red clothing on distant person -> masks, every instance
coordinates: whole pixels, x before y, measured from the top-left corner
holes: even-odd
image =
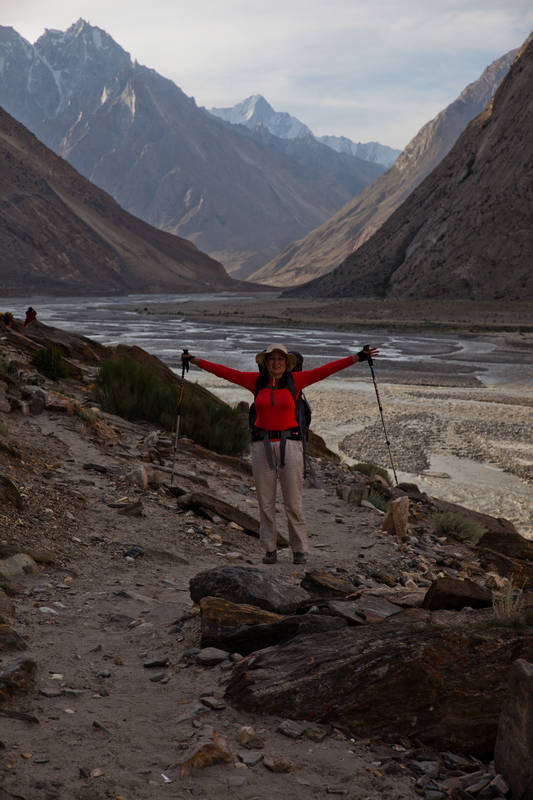
[[[295,412],[295,404],[289,389],[267,386],[259,391],[255,400],[256,417],[255,424],[257,428],[269,431],[281,431],[298,427]],[[306,387],[354,364],[352,355],[326,364],[313,369],[291,372],[297,394]],[[248,390],[253,394],[258,376],[258,372],[244,372],[233,369],[226,366],[199,359],[195,362],[201,368]]]
[[[25,326],[32,322],[36,320],[37,314],[37,312],[33,309],[28,309],[25,320],[24,325]]]

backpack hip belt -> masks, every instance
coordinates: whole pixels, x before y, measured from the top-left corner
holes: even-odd
[[[271,440],[280,440],[280,467],[285,467],[285,452],[287,440],[293,440],[302,441],[302,436],[297,427],[280,431],[271,431],[254,428],[252,435],[252,442],[263,441],[268,464],[271,470],[275,468],[272,457],[271,444]]]

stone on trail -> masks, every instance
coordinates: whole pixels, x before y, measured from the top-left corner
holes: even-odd
[[[336,575],[332,573],[321,571],[310,571],[305,573],[300,585],[312,595],[318,597],[340,597],[355,596],[359,594],[355,587],[348,577]]]
[[[220,649],[213,647],[207,647],[201,649],[196,656],[196,662],[203,666],[210,666],[218,664],[227,659],[228,653]]]
[[[263,749],[265,745],[264,740],[258,735],[252,726],[243,726],[238,730],[237,739],[240,744],[248,749]]]
[[[9,579],[26,574],[31,574],[39,572],[39,568],[35,560],[29,555],[25,553],[18,553],[8,558],[0,560],[0,578]]]
[[[191,754],[181,763],[179,773],[181,778],[186,778],[196,769],[204,768],[215,764],[224,763],[233,763],[234,758],[225,739],[217,734],[214,729],[208,728],[205,732]]]
[[[4,666],[0,669],[0,702],[13,695],[27,693],[32,687],[37,667],[36,662],[32,659],[28,657],[22,657]]]
[[[0,624],[0,653],[12,650],[25,650],[27,646],[23,638],[14,630],[6,624]]]
[[[508,677],[508,694],[503,706],[499,722],[495,751],[495,768],[505,779],[515,800],[530,800],[533,796],[533,663],[518,658],[513,664]]]
[[[454,610],[460,610],[465,607],[478,608],[490,607],[492,603],[492,593],[486,588],[468,579],[463,580],[447,577],[436,579],[429,588],[422,604],[422,608],[434,611],[443,609]]]
[[[294,612],[302,602],[309,600],[309,596],[304,590],[268,576],[259,569],[239,566],[222,566],[199,573],[190,580],[190,592],[193,602],[198,603],[204,596],[221,597],[234,603],[254,605],[266,610],[281,614],[286,614]]]
[[[409,509],[409,500],[407,496],[402,496],[391,501],[388,509],[382,524],[382,529],[388,533],[392,533],[402,539],[407,536]]]
[[[281,756],[276,755],[264,756],[263,762],[264,766],[270,771],[276,773],[288,773],[292,771],[293,767],[290,761]]]
[[[18,510],[22,510],[24,507],[24,501],[19,491],[13,481],[4,475],[0,475],[0,505],[6,505],[10,503],[15,506]]]

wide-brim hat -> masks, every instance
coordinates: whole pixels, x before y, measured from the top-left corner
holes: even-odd
[[[287,358],[287,370],[292,371],[296,365],[297,361],[296,356],[292,353],[290,353],[284,345],[280,344],[272,343],[267,348],[256,355],[256,362],[261,369],[265,366],[266,357],[271,353],[278,352],[282,353]]]

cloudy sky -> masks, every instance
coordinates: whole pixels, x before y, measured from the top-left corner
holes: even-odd
[[[174,0],[17,0],[0,0],[0,25],[10,25],[32,43],[48,28],[64,30],[80,17],[106,30],[135,59],[173,80],[202,106],[231,106],[253,93],[263,94],[276,110],[290,112],[308,125],[315,134],[345,135],[356,141],[376,141],[403,149],[419,128],[458,96],[464,87],[479,76],[486,66],[512,48],[519,47],[533,28],[533,3],[529,0],[317,0]]]

